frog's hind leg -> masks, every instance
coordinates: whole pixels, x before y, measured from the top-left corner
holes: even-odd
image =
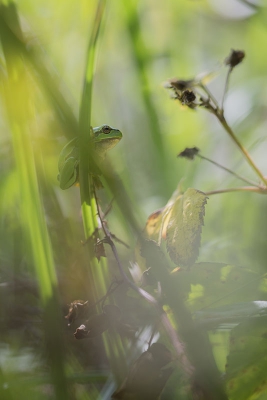
[[[64,190],[69,188],[75,184],[78,180],[79,173],[78,172],[78,165],[79,163],[76,158],[72,157],[70,157],[70,158],[66,160],[63,167],[60,171],[58,178],[60,182],[60,188]]]

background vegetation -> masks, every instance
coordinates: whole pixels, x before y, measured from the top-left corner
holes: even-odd
[[[15,3],[1,2],[0,15],[1,50],[0,55],[1,106],[0,111],[0,222],[0,320],[0,397],[4,399],[89,399],[108,398],[125,376],[126,367],[145,350],[158,317],[146,301],[122,284],[110,301],[120,307],[124,322],[137,332],[138,340],[108,332],[94,339],[74,340],[73,330],[62,317],[68,313],[68,304],[77,299],[92,300],[97,285],[95,301],[104,295],[114,276],[121,280],[113,254],[106,248],[108,266],[94,261],[85,246],[79,188],[60,191],[57,179],[58,156],[64,144],[77,134],[87,56],[88,41],[95,19],[96,1],[37,1],[23,0]],[[191,79],[200,73],[216,71],[216,76],[207,84],[210,90],[221,103],[227,71],[223,63],[231,48],[245,50],[245,60],[233,71],[225,104],[225,116],[238,138],[248,150],[264,176],[266,168],[266,88],[267,55],[265,49],[267,34],[265,5],[238,0],[181,1],[169,0],[107,1],[99,37],[93,87],[91,125],[98,126],[106,123],[123,131],[123,140],[109,153],[110,160],[130,199],[127,205],[135,217],[139,228],[143,228],[149,215],[166,204],[181,180],[183,189],[192,188],[207,192],[243,185],[235,177],[199,158],[193,161],[176,157],[186,147],[198,146],[202,154],[259,183],[257,178],[215,117],[202,109],[192,110],[169,98],[163,84],[168,78]],[[266,277],[266,200],[264,194],[245,192],[209,195],[198,262],[210,263],[211,275],[206,280],[194,270],[189,273],[184,297],[190,310],[207,328],[219,371],[225,378],[229,399],[266,399],[265,318],[267,294]],[[122,206],[126,198],[116,192],[116,200],[107,218],[110,230],[131,247],[116,244],[125,272],[139,283],[140,273],[134,267],[136,239],[131,219]],[[190,399],[198,395],[183,367],[176,361],[175,369],[165,388],[162,398]],[[106,210],[114,194],[114,187],[107,182],[107,187],[98,194],[102,210]],[[173,345],[161,326],[153,339],[165,344],[177,358]],[[180,320],[178,330],[183,334]]]

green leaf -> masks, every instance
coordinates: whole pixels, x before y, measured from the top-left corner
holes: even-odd
[[[190,187],[183,195],[178,196],[170,210],[170,216],[167,228],[167,249],[172,260],[176,264],[180,266],[190,266],[195,262],[198,256],[201,238],[202,226],[204,223],[205,208],[204,208],[207,201],[207,196],[203,193]]]
[[[227,362],[226,369],[226,380],[229,395],[231,400],[258,400],[267,398],[267,384],[266,380],[267,360],[267,316],[260,318],[252,318],[242,323],[232,330],[230,340],[230,351]]]
[[[197,311],[211,306],[217,307],[229,304],[251,301],[259,297],[259,285],[264,276],[247,268],[221,263],[208,263],[196,263],[188,270],[182,269],[172,274],[172,279],[176,281],[177,289],[185,300],[192,311]]]
[[[236,303],[224,306],[222,307],[210,308],[195,312],[196,320],[203,328],[203,326],[208,330],[220,328],[221,329],[225,329],[234,328],[233,324],[236,325],[251,317],[258,317],[267,316],[267,301],[252,301],[250,302],[246,302]]]

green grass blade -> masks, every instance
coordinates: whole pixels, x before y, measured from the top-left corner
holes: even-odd
[[[150,86],[148,59],[148,53],[142,35],[138,13],[138,2],[135,0],[130,0],[124,2],[125,12],[125,21],[128,31],[130,40],[130,44],[137,74],[140,85],[140,89],[144,105],[146,115],[150,129],[151,139],[152,137],[150,155],[146,155],[151,158],[156,173],[159,191],[163,196],[167,192],[172,190],[169,172],[167,168],[168,164],[167,156],[164,147],[164,142],[162,133],[159,122],[159,115],[151,95],[152,91]]]
[[[99,0],[98,3],[88,46],[83,90],[80,108],[79,122],[80,136],[80,174],[79,176],[82,212],[85,237],[90,237],[98,226],[96,200],[94,194],[93,182],[91,177],[88,178],[90,169],[89,162],[89,157],[93,157],[93,153],[89,146],[91,121],[92,95],[96,50],[100,27],[106,3],[106,0]],[[126,365],[123,352],[121,340],[117,336],[110,340],[107,334],[103,335],[106,353],[111,365],[114,374],[119,380],[123,379]],[[91,287],[95,290],[94,297],[96,300],[105,295],[108,285],[108,267],[106,261],[102,257],[99,264],[95,257],[91,253],[90,260],[92,282]]]
[[[80,189],[82,210],[85,235],[86,238],[92,235],[97,225],[96,216],[93,212],[96,210],[93,192],[92,182],[88,179],[89,173],[89,165],[90,147],[89,143],[90,139],[92,92],[95,61],[96,48],[101,22],[105,8],[106,0],[99,0],[97,7],[87,51],[85,74],[83,90],[80,108],[79,122],[80,138],[80,174],[79,178],[80,182]]]
[[[60,311],[56,293],[57,282],[52,250],[44,215],[45,215],[39,191],[32,144],[30,136],[29,125],[32,118],[31,108],[33,107],[31,96],[31,87],[21,52],[11,32],[10,26],[17,32],[21,32],[15,7],[13,3],[7,6],[0,6],[0,34],[8,76],[5,83],[5,97],[7,112],[13,144],[14,155],[16,163],[17,183],[19,187],[21,220],[23,233],[27,244],[25,248],[29,253],[33,263],[38,281],[41,300],[44,310],[44,323],[47,355],[50,363],[52,380],[55,386],[55,392],[58,399],[64,400],[68,398],[63,361],[62,335],[60,328]]]

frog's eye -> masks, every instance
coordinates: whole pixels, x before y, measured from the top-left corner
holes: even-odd
[[[103,125],[102,132],[105,134],[109,134],[111,132],[112,128],[110,126],[106,125],[104,127]]]

